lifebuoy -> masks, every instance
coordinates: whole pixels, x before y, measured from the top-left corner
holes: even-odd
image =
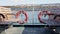
[[[4,15],[0,13],[0,15],[4,18],[6,17]]]
[[[48,11],[42,11],[38,14],[38,18],[39,22],[44,23],[45,23],[41,18],[41,16],[45,15],[46,17],[46,15],[51,16],[49,14],[51,13]],[[44,13],[45,13],[45,14],[44,15]]]
[[[5,17],[4,15],[0,13],[0,21],[4,21]],[[2,17],[2,18],[1,19],[1,17]]]
[[[20,11],[16,13],[16,18],[18,18],[18,17],[22,12],[24,14],[26,18],[25,18],[23,22],[21,20],[17,21],[18,23],[22,24],[27,22],[28,18],[27,13],[24,11]]]

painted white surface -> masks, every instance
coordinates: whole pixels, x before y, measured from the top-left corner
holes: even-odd
[[[9,28],[6,30],[5,31],[6,34],[22,34],[22,33],[24,29],[24,27],[12,27],[10,28]]]

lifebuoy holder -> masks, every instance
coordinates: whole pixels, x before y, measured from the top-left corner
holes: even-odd
[[[27,22],[28,18],[26,11],[25,11],[21,10],[23,11],[18,11],[16,14],[16,18],[18,18],[18,17],[22,12],[24,14],[26,18],[25,17],[24,21],[19,20],[19,21],[16,22],[22,24],[23,24]]]
[[[45,16],[46,15],[50,16],[49,13],[50,15],[50,11],[41,11],[40,13],[39,11],[38,18],[39,22],[41,23],[45,23],[42,19],[41,21],[41,17],[42,15],[43,17],[44,13],[46,13]]]

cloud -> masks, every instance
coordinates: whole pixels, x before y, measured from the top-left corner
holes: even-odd
[[[9,0],[12,2],[19,4],[44,4],[55,3],[60,3],[60,0],[49,0],[51,1],[47,0]]]
[[[16,5],[27,4],[45,4],[56,3],[60,3],[60,0],[53,0],[55,1],[51,0],[50,1],[48,0],[0,0],[0,6],[3,5]]]
[[[9,1],[15,2],[19,2],[21,0],[11,0]]]

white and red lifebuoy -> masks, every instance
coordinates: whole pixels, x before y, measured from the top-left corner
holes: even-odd
[[[23,11],[23,10],[16,13],[16,17],[17,19],[22,12],[25,16],[25,18],[23,22],[21,20],[17,21],[18,23],[22,24],[27,22],[28,18],[26,11]]]
[[[39,11],[38,18],[39,22],[44,23],[45,23],[42,19],[41,17],[44,15],[44,12],[46,16],[47,14],[49,18],[50,14],[49,16],[50,12],[48,11],[41,11],[40,13]]]

